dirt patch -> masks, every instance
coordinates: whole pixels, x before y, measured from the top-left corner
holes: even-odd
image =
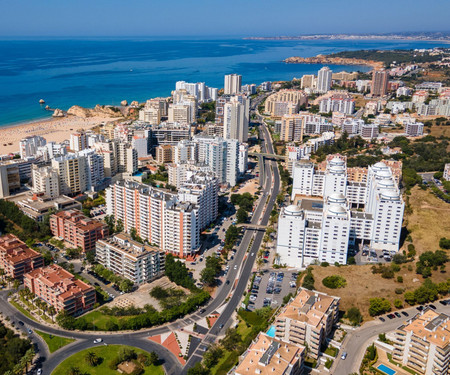
[[[447,237],[450,232],[450,220],[443,219],[450,216],[450,204],[439,199],[428,190],[423,190],[418,187],[414,187],[409,198],[409,202],[413,211],[411,214],[405,216],[405,223],[413,240],[414,245],[418,254],[422,253],[429,250],[435,250],[439,249],[439,239],[443,237]]]
[[[259,185],[259,179],[257,178],[249,180],[235,193],[240,194],[242,194],[247,192],[253,195],[258,191]]]
[[[330,295],[336,296],[341,298],[340,309],[344,311],[354,306],[359,308],[366,321],[372,318],[368,315],[369,299],[377,297],[383,297],[387,299],[391,302],[393,310],[395,310],[393,303],[395,299],[399,299],[403,301],[403,294],[396,294],[395,290],[400,288],[406,291],[416,289],[422,284],[423,280],[422,276],[415,273],[415,263],[402,264],[400,271],[396,273],[394,279],[383,279],[380,274],[372,274],[371,265],[357,266],[328,267],[314,266],[313,271],[315,282],[315,289]],[[326,277],[332,275],[339,275],[346,279],[347,285],[345,288],[337,289],[329,289],[322,284],[322,280]],[[431,279],[435,283],[446,281],[449,277],[448,273],[442,273],[434,270]],[[397,276],[403,276],[403,283],[396,282]],[[408,266],[412,266],[412,271],[408,270]]]
[[[169,289],[171,288],[183,290],[187,295],[190,293],[188,289],[184,289],[172,282],[165,276],[150,283],[141,286],[134,292],[125,294],[117,297],[111,302],[108,305],[110,308],[114,306],[123,307],[128,307],[132,306],[139,307],[143,307],[147,304],[151,305],[159,311],[162,311],[162,308],[157,300],[151,297],[149,293],[154,287],[159,286],[165,289]]]
[[[136,364],[130,361],[126,361],[118,365],[118,369],[121,373],[130,374],[137,368]]]

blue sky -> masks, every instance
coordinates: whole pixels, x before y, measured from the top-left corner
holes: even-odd
[[[17,36],[227,36],[253,36],[295,35],[313,33],[364,33],[406,31],[449,31],[450,4],[449,0],[308,0],[230,0],[226,1],[212,0],[127,0],[0,0],[0,37]]]

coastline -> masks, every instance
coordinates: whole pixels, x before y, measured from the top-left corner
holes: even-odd
[[[19,152],[19,141],[28,136],[38,135],[44,137],[49,142],[60,142],[69,139],[70,133],[82,129],[87,130],[106,122],[119,120],[116,118],[106,117],[100,116],[83,118],[78,116],[68,115],[69,116],[41,120],[37,120],[20,124],[13,124],[0,127],[0,155]]]

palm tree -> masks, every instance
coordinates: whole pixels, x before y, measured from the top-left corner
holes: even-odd
[[[75,366],[71,366],[69,370],[68,375],[81,375],[80,369],[79,368]]]
[[[2,268],[0,268],[0,276],[2,281],[4,280],[5,270]]]
[[[32,364],[35,354],[33,347],[26,351],[26,353],[23,358],[25,362],[25,367],[27,373],[28,371],[28,364]]]
[[[13,287],[16,291],[17,292],[19,288],[21,283],[20,282],[18,279],[14,279],[13,286]]]
[[[92,367],[94,367],[98,362],[98,358],[96,354],[94,352],[90,351],[85,355],[85,361]]]
[[[54,321],[54,316],[56,313],[56,308],[55,310],[54,306],[51,305],[48,310],[48,311],[52,318],[53,323]]]

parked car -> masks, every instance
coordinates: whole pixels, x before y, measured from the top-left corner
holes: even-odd
[[[394,313],[396,317],[400,318],[401,317],[400,313],[396,312]]]
[[[379,317],[379,319],[381,322],[385,322],[385,319],[383,317]]]
[[[410,315],[407,313],[408,312],[403,311],[402,310],[402,314],[407,317],[408,316]]]
[[[343,352],[341,356],[341,359],[344,360],[345,360],[347,356],[347,352]]]

